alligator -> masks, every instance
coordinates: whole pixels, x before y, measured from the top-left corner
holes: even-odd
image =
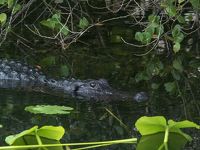
[[[128,93],[113,89],[108,83],[105,79],[100,79],[96,80],[90,79],[85,80],[67,79],[62,79],[58,80],[48,77],[36,67],[33,67],[19,61],[3,59],[0,59],[0,88],[11,89],[17,89],[27,91],[42,92],[48,94],[65,97],[69,96],[74,97],[78,99],[91,100],[101,101],[106,100],[134,100],[139,102],[144,101],[148,99],[148,95],[144,92],[140,92],[133,95]]]

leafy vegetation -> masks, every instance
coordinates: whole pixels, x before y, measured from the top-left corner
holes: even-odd
[[[182,128],[195,128],[199,129],[200,126],[192,122],[185,120],[180,122],[176,122],[172,120],[170,120],[167,122],[165,118],[161,116],[149,117],[144,116],[138,119],[135,124],[136,127],[142,136],[137,146],[137,150],[154,149],[165,150],[174,149],[178,150],[182,149],[187,142],[193,139],[187,134],[181,131]],[[0,149],[21,149],[40,148],[62,150],[64,146],[67,149],[71,149],[70,146],[82,146],[81,149],[88,149],[93,148],[112,145],[115,144],[136,144],[137,140],[136,138],[132,138],[128,139],[118,140],[99,142],[74,143],[61,144],[60,141],[63,136],[65,132],[64,128],[60,126],[56,127],[57,126],[44,126],[38,129],[38,126],[35,126],[18,134],[9,136],[5,139],[6,143],[11,146],[6,146],[0,147]],[[80,148],[71,148],[74,150],[80,149]]]

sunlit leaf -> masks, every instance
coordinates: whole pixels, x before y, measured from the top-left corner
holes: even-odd
[[[84,17],[80,19],[78,27],[82,29],[84,29],[88,27],[89,25],[89,24],[88,20]]]
[[[0,16],[0,21],[1,25],[4,25],[7,19],[7,14],[5,13],[1,13]]]
[[[173,51],[176,53],[180,51],[180,43],[176,42],[173,46]]]
[[[2,128],[4,126],[0,124],[0,128]]]
[[[60,140],[63,136],[65,132],[64,128],[61,126],[55,126],[57,127],[53,126],[45,126],[41,127],[41,128],[37,130],[37,134],[41,137],[43,137],[54,140]]]
[[[54,29],[55,27],[57,22],[49,20],[42,20],[40,23],[44,26],[49,27],[47,28]]]
[[[61,16],[60,13],[57,13],[52,16],[53,21],[55,19],[56,22],[57,20],[58,24],[61,20]]]
[[[141,135],[147,135],[156,133],[160,132],[164,132],[165,130],[165,128],[167,124],[166,119],[162,116],[160,116],[150,117],[145,116],[140,118],[136,121],[135,125],[138,130],[139,131]]]
[[[28,106],[25,108],[25,112],[26,111],[36,114],[67,114],[72,113],[70,112],[74,109],[73,108],[64,106],[50,105],[37,105],[35,106]]]
[[[69,28],[66,26],[64,26],[60,29],[62,34],[66,36],[69,34]]]
[[[21,139],[21,137],[25,136],[23,135],[28,135],[32,133],[37,129],[38,129],[38,126],[35,126],[18,134],[8,136],[7,138],[6,136],[5,142],[10,145],[14,144],[16,141]]]

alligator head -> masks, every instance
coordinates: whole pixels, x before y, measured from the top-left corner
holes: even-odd
[[[90,79],[88,80],[77,81],[73,83],[74,87],[74,96],[79,98],[92,100],[106,100],[113,95],[113,91],[109,84],[108,83],[105,79],[93,80]]]
[[[103,79],[95,80],[91,80],[91,79],[89,80],[81,80],[73,82],[74,91],[73,92],[73,96],[78,98],[91,100],[95,100],[99,101],[104,100],[125,100],[129,99],[130,100],[134,100],[138,102],[145,101],[149,98],[148,97],[147,93],[143,92],[135,93],[137,94],[132,95],[129,93],[124,92],[116,90],[115,90],[108,84],[107,80]]]

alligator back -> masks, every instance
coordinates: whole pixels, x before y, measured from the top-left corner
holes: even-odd
[[[14,88],[30,90],[34,87],[35,88],[40,86],[38,85],[44,84],[44,82],[46,79],[45,75],[36,68],[34,68],[25,64],[24,62],[24,64],[18,61],[12,61],[14,60],[9,61],[6,59],[0,59],[0,88]]]

